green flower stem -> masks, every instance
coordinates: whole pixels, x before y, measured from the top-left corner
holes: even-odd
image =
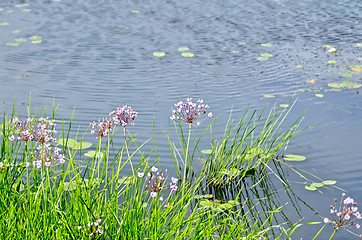
[[[338,227],[336,227],[336,228],[330,237],[329,240],[331,240],[337,231],[338,229]]]
[[[187,139],[186,152],[184,166],[184,175],[183,180],[184,178],[183,182],[187,181],[186,180],[186,172],[188,159],[189,155],[188,157],[189,148],[189,144],[191,132],[191,125],[193,124],[189,124],[188,141]]]
[[[126,132],[126,128],[124,125],[124,133],[125,145],[127,153],[128,159],[130,163],[132,171],[133,176],[135,176],[134,170],[131,160],[128,149],[127,142]]]

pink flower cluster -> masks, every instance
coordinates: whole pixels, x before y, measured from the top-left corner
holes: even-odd
[[[329,224],[333,223],[334,225],[334,229],[342,227],[351,227],[358,229],[360,228],[360,224],[356,223],[355,221],[362,219],[362,217],[359,211],[358,210],[357,204],[352,198],[348,197],[343,200],[345,196],[343,192],[341,200],[338,207],[336,206],[337,200],[338,199],[334,199],[334,205],[330,205],[330,212],[333,217],[333,221],[328,218],[324,218],[324,222]],[[362,238],[362,235],[358,235],[356,234],[354,235],[361,236]]]
[[[91,123],[90,123],[89,127],[91,127],[91,133],[94,134],[98,135],[98,137],[103,138],[101,137],[106,136],[111,132],[112,126],[113,128],[114,123],[112,120],[112,119],[103,118],[102,120],[100,119],[99,118],[98,122],[94,121]]]
[[[203,104],[203,100],[199,100],[195,103],[192,102],[192,98],[187,98],[186,103],[184,103],[181,101],[175,104],[176,110],[172,110],[173,115],[169,118],[172,120],[180,120],[185,122],[191,124],[195,123],[200,117],[206,113],[206,110],[210,107],[207,105]],[[210,118],[212,117],[212,113],[211,112],[206,115]],[[199,122],[197,122],[197,125],[199,125]]]
[[[52,140],[55,142],[58,140],[52,137],[56,132],[55,128],[55,121],[48,118],[28,118],[27,120],[21,121],[16,117],[12,119],[11,125],[14,130],[14,132],[18,135],[17,140],[26,141],[36,141],[42,143],[48,142]],[[9,140],[14,141],[16,136],[13,135],[9,137]]]
[[[101,236],[104,232],[101,225],[100,225],[102,221],[101,219],[96,220],[98,221],[88,223],[86,226],[79,226],[77,227],[79,231],[80,231],[84,234],[89,234],[89,237],[91,237],[91,239],[100,239]]]
[[[10,141],[36,141],[36,145],[30,154],[35,161],[24,163],[26,167],[30,167],[31,165],[37,168],[41,168],[43,166],[48,168],[52,165],[57,164],[63,164],[65,161],[65,156],[61,153],[61,149],[56,146],[57,139],[53,137],[53,134],[58,133],[55,129],[55,120],[47,118],[28,118],[27,120],[21,121],[16,117],[14,117],[11,123],[14,133],[18,135],[17,139],[13,134],[9,138]]]
[[[151,169],[151,173],[148,173],[148,177],[149,177],[147,185],[150,189],[150,197],[155,198],[158,194],[160,192],[164,189],[163,184],[164,186],[164,181],[165,179],[162,172],[159,172],[157,167],[153,166]],[[168,189],[172,191],[177,191],[178,187],[177,184],[179,179],[177,178],[171,177],[171,182]],[[138,172],[137,175],[140,179],[144,176],[144,172]],[[158,199],[163,202],[163,200],[162,196]],[[165,172],[167,173],[167,169]]]
[[[130,124],[132,127],[134,124],[135,123],[130,123],[137,117],[138,113],[138,112],[135,111],[130,107],[126,105],[122,106],[124,107],[117,107],[115,111],[110,112],[109,115],[113,115],[114,124],[120,124],[124,127]]]

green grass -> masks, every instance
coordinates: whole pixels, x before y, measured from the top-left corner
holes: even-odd
[[[1,127],[0,170],[0,239],[271,239],[288,239],[301,224],[291,222],[283,212],[284,203],[278,200],[278,190],[274,187],[271,177],[276,177],[290,194],[291,201],[297,202],[297,198],[292,192],[283,172],[283,165],[279,164],[278,157],[284,150],[289,140],[300,132],[301,117],[287,127],[282,125],[290,110],[279,111],[272,108],[266,118],[262,121],[266,108],[259,114],[246,110],[234,125],[231,114],[220,142],[213,136],[212,125],[216,118],[211,122],[199,136],[195,136],[189,124],[186,132],[182,124],[175,123],[178,141],[174,143],[169,132],[159,133],[167,136],[170,148],[170,152],[175,164],[174,170],[180,179],[176,185],[178,190],[170,190],[171,176],[161,170],[157,170],[165,179],[161,179],[150,170],[153,165],[160,166],[155,139],[159,135],[155,133],[145,142],[138,144],[133,135],[127,134],[124,127],[124,136],[119,136],[117,131],[92,143],[96,151],[91,157],[84,157],[85,150],[92,144],[83,141],[85,135],[76,131],[76,139],[71,139],[73,115],[68,126],[62,121],[62,130],[51,134],[59,140],[50,144],[60,147],[65,155],[66,162],[62,164],[53,164],[49,167],[33,167],[35,158],[45,164],[45,156],[40,154],[47,147],[37,139],[30,141],[17,140],[9,141],[12,135],[18,136],[20,130],[15,128],[11,123],[16,114],[15,108],[9,118],[4,115]],[[30,114],[30,103],[28,117],[32,119],[29,129],[35,129],[43,113]],[[116,138],[125,138],[125,143],[115,152],[110,153]],[[196,157],[202,159],[202,169],[194,169],[193,162]],[[211,148],[205,155],[199,145],[209,141]],[[153,150],[147,152],[143,151],[145,145],[153,143]],[[150,190],[153,186],[157,188],[155,197],[150,196]],[[49,118],[57,120],[55,106]],[[204,141],[206,132],[210,132],[211,138]],[[131,159],[137,159],[139,165],[132,165]],[[131,167],[132,173],[128,176],[124,177]],[[53,130],[60,125],[48,127]],[[145,174],[139,178],[138,173]],[[183,151],[178,150],[178,144]]]

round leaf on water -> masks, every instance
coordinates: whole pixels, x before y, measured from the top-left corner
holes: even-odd
[[[213,202],[212,202],[208,200],[204,199],[200,201],[199,204],[203,207],[213,207]]]
[[[64,189],[67,191],[71,191],[75,189],[76,189],[77,184],[75,183],[77,182],[74,181],[70,182],[64,182]]]
[[[271,94],[264,94],[263,97],[268,98],[275,98],[275,95]]]
[[[331,64],[335,64],[337,62],[334,60],[328,60],[328,63]]]
[[[308,190],[313,191],[317,190],[317,188],[312,186],[305,186],[305,189]]]
[[[6,22],[2,22],[1,21],[0,26],[6,26],[10,24]]]
[[[194,197],[195,199],[208,198],[213,198],[213,195],[211,194],[208,194],[204,195],[195,195]]]
[[[347,88],[351,86],[353,84],[349,81],[344,81],[343,83],[342,81],[341,87],[343,87]]]
[[[316,97],[323,98],[325,96],[322,94],[315,94]]]
[[[15,38],[15,40],[14,38],[15,42],[26,42],[27,40],[28,39],[20,38]]]
[[[273,57],[273,55],[268,53],[262,53],[258,55],[262,56],[260,57],[268,58]]]
[[[279,104],[280,109],[281,108],[285,108],[289,107],[289,104]]]
[[[32,40],[40,40],[43,38],[39,35],[34,35],[28,39]]]
[[[358,47],[362,47],[362,43],[357,43],[356,46]]]
[[[325,185],[333,185],[337,183],[336,181],[332,180],[328,180],[321,182]]]
[[[362,67],[359,67],[355,66],[357,67],[352,67],[351,69],[356,72],[361,72],[362,71]]]
[[[18,4],[14,6],[17,8],[26,7],[30,5],[26,3],[22,4]]]
[[[285,157],[283,159],[287,161],[303,161],[307,158],[306,157],[299,155],[289,154],[291,155],[285,155]]]
[[[262,57],[258,57],[257,60],[260,61],[266,61],[270,58]]]
[[[21,32],[21,30],[15,30],[11,33],[16,34]]]
[[[273,45],[269,43],[261,43],[261,46],[267,47],[271,47]]]
[[[74,149],[86,149],[91,147],[92,145],[92,143],[86,142],[76,142],[75,146],[74,144]]]
[[[135,13],[140,13],[140,10],[133,10],[130,12]]]
[[[178,51],[182,52],[187,51],[190,49],[187,47],[180,47],[179,46]]]
[[[341,84],[337,83],[328,83],[328,86],[334,88],[341,88],[342,87]]]
[[[223,209],[229,209],[233,207],[234,206],[230,203],[226,203],[218,205],[218,207],[222,208]]]
[[[190,52],[183,52],[181,55],[184,57],[194,57],[194,54]]]
[[[322,46],[324,47],[322,48],[331,48],[333,47],[327,44]]]
[[[29,9],[24,9],[21,11],[26,12],[31,12],[33,10]]]
[[[161,57],[165,56],[165,53],[163,52],[155,52],[152,54],[156,57]]]
[[[96,154],[96,152],[94,151],[89,151],[83,155],[87,156],[85,157],[88,157],[93,158]],[[101,152],[97,152],[97,156],[95,157],[100,158],[104,157],[103,156],[103,153]]]
[[[204,149],[206,150],[202,150],[201,153],[206,154],[210,154],[214,151],[211,149]]]
[[[353,88],[360,88],[362,85],[362,84],[353,83],[350,87]]]
[[[42,42],[42,40],[33,40],[32,42],[33,44],[37,44]]]
[[[6,43],[7,46],[18,46],[21,44],[17,42],[14,43]]]
[[[325,185],[322,183],[313,183],[309,186],[317,188],[319,187],[323,187]]]

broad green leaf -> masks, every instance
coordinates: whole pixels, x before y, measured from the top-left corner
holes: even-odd
[[[21,30],[15,30],[11,33],[16,34],[21,32]]]
[[[29,9],[23,9],[22,12],[31,12],[33,10]]]
[[[273,57],[273,55],[268,53],[263,53],[259,54],[259,55],[264,58],[268,58]]]
[[[6,22],[0,22],[0,26],[6,26],[10,24]]]
[[[165,56],[165,53],[163,52],[155,52],[152,54],[156,57],[161,57]]]
[[[289,106],[289,104],[279,104],[279,107],[282,108],[288,108]]]
[[[86,149],[91,147],[92,145],[92,143],[86,142],[77,142],[76,140],[72,139],[68,139],[67,146],[71,148],[79,150],[80,149]],[[58,140],[58,144],[63,145],[63,142],[66,143],[66,139],[61,138],[59,139]]]
[[[323,187],[324,185],[324,183],[313,183],[309,186],[317,188],[319,187]]]
[[[333,47],[327,44],[322,46],[324,47],[322,48],[331,48]]]
[[[261,43],[261,46],[267,47],[271,47],[273,45],[269,43]]]
[[[18,46],[21,44],[17,42],[14,43],[6,43],[7,46]]]
[[[337,62],[334,60],[328,60],[328,63],[331,64],[335,64]]]
[[[214,151],[211,149],[204,149],[206,150],[202,150],[201,153],[208,155],[206,154],[210,154]]]
[[[361,72],[362,70],[362,68],[360,67],[352,67],[351,69],[356,72]]]
[[[358,47],[362,47],[362,43],[357,43],[356,46]]]
[[[34,35],[28,39],[32,40],[40,40],[43,38],[39,35]]]
[[[133,10],[130,12],[135,13],[140,13],[140,10]]]
[[[353,88],[358,88],[362,87],[362,84],[353,83],[350,87]]]
[[[42,42],[42,40],[33,40],[32,42],[33,44],[37,44]]]
[[[239,42],[240,45],[245,45],[247,43],[244,41]]]
[[[264,94],[263,97],[268,98],[275,98],[275,95],[271,94]]]
[[[206,199],[204,199],[200,201],[199,204],[203,207],[208,207],[212,208],[213,206],[213,202],[210,201]]]
[[[88,152],[84,154],[86,156],[92,158],[96,155],[97,158],[102,158],[103,157],[103,153],[101,152],[97,152],[97,155],[95,151],[88,151]]]
[[[26,7],[30,5],[26,3],[22,4],[18,4],[14,6],[17,8]]]
[[[325,185],[333,185],[337,183],[337,181],[331,180],[328,180],[321,182]]]
[[[64,190],[68,191],[72,191],[72,190],[76,189],[77,183],[74,181],[70,182],[64,182]]]
[[[344,81],[343,83],[342,81],[341,87],[348,88],[353,84],[349,81]]]
[[[15,42],[26,42],[27,40],[28,39],[20,38],[15,38],[15,40],[14,38]]]
[[[205,199],[209,198],[213,198],[213,195],[211,194],[208,194],[204,195],[195,195],[194,198],[196,199],[207,198]]]
[[[189,47],[180,47],[179,46],[178,51],[182,52],[187,51],[189,51]]]
[[[289,154],[291,155],[285,155],[285,157],[283,159],[287,161],[303,161],[307,158],[306,157],[299,155]]]
[[[317,190],[317,188],[312,186],[305,186],[305,189],[308,190],[313,191]]]
[[[325,96],[322,94],[315,94],[316,97],[323,98]]]
[[[328,86],[334,88],[341,88],[342,87],[341,84],[337,83],[328,83]]]
[[[266,61],[270,58],[262,57],[258,57],[257,60],[260,61]]]
[[[184,57],[194,57],[194,54],[190,52],[183,52],[181,55]]]

